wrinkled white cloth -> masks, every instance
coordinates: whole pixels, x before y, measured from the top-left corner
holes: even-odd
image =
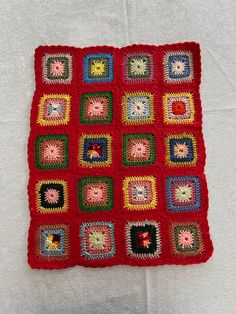
[[[233,0],[202,0],[198,1],[142,0],[89,0],[44,0],[6,1],[0,0],[0,89],[1,108],[0,112],[1,138],[0,222],[1,226],[0,241],[1,264],[0,273],[0,313],[38,314],[57,313],[103,314],[108,313],[163,314],[200,314],[235,313],[235,234],[235,206],[236,202],[235,179],[236,167],[235,159],[236,141],[235,126],[236,122],[235,63],[235,6]],[[26,251],[29,220],[28,200],[26,187],[28,180],[27,147],[31,101],[35,87],[34,81],[33,57],[35,46],[56,44],[80,46],[101,45],[125,46],[134,43],[160,44],[173,43],[184,41],[197,41],[201,43],[203,68],[201,94],[204,118],[203,129],[207,152],[206,174],[208,179],[210,203],[209,221],[215,249],[213,257],[208,263],[186,267],[174,266],[142,268],[121,266],[103,269],[95,269],[79,267],[56,271],[31,270],[27,263]]]

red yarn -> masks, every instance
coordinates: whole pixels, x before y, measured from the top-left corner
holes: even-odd
[[[176,101],[172,103],[172,110],[174,114],[179,115],[184,114],[186,111],[186,107],[184,102],[178,101]]]
[[[96,267],[110,266],[121,264],[141,266],[173,264],[180,264],[184,265],[205,262],[212,256],[213,248],[210,238],[207,219],[208,201],[208,195],[206,179],[204,173],[205,157],[205,150],[202,132],[202,113],[199,89],[201,78],[201,64],[199,44],[191,42],[158,46],[146,45],[134,45],[122,48],[103,46],[80,48],[61,46],[40,46],[35,51],[35,68],[36,88],[32,103],[30,124],[31,128],[28,146],[28,158],[30,173],[28,188],[31,221],[29,231],[28,260],[31,267],[48,269],[61,268],[77,265]],[[98,177],[112,177],[114,186],[113,197],[114,204],[111,211],[100,211],[88,212],[80,210],[78,198],[78,180],[85,177]],[[201,189],[201,207],[197,210],[175,212],[168,210],[166,186],[166,178],[173,176],[195,176],[199,178]],[[83,222],[112,222],[114,226],[115,253],[109,257],[89,259],[84,256],[81,241],[80,229]],[[161,248],[159,256],[149,257],[145,253],[139,257],[128,255],[126,225],[128,221],[154,221],[159,223]],[[63,134],[68,135],[68,144],[69,164],[66,168],[41,169],[37,166],[35,150],[36,137],[49,134]],[[127,176],[155,176],[156,182],[157,204],[154,209],[142,210],[129,210],[124,206],[123,181]],[[110,166],[84,167],[78,163],[78,158],[81,148],[78,140],[82,134],[109,134],[112,139],[112,162]],[[87,124],[80,122],[79,116],[80,100],[83,92],[112,92],[113,98],[113,118],[112,123],[100,124]],[[124,134],[149,133],[154,136],[156,145],[155,158],[153,163],[140,166],[124,166],[122,159],[122,139]],[[126,124],[122,122],[122,97],[124,93],[140,91],[147,92],[154,94],[154,123],[144,124]],[[43,213],[38,210],[36,190],[36,185],[39,180],[56,180],[67,180],[68,196],[68,208],[65,212],[49,213]],[[197,163],[190,166],[168,166],[165,161],[166,157],[165,136],[175,134],[190,133],[195,136],[197,144]],[[69,94],[71,98],[71,108],[68,124],[43,126],[38,123],[39,107],[40,99],[45,94]],[[179,92],[189,92],[193,94],[195,115],[193,123],[181,123],[168,124],[164,122],[163,93],[177,93]],[[38,236],[38,228],[45,225],[69,225],[68,240],[65,257],[42,257]],[[89,54],[105,54],[112,54],[114,63],[114,77],[111,82],[97,83],[87,83],[83,81],[83,59]],[[193,65],[193,80],[187,81],[170,83],[165,80],[164,71],[164,54],[175,51],[186,51],[191,52]],[[46,54],[68,54],[72,56],[72,77],[71,82],[50,84],[43,79],[43,59]],[[191,254],[176,252],[171,231],[171,226],[180,223],[187,224],[192,221],[201,227],[198,235],[201,239],[197,253]],[[133,81],[125,78],[126,73],[123,62],[132,54],[152,55],[150,81]],[[137,237],[136,243],[142,251],[151,248],[152,231],[141,230],[136,233]],[[173,115],[180,115],[186,112],[185,104],[179,100],[172,104]],[[95,143],[89,146],[90,154],[97,152],[101,155],[102,151],[99,145]],[[61,238],[60,235],[55,237],[57,246]],[[62,73],[65,68],[61,67]]]

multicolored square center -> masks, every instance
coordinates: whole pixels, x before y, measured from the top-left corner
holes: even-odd
[[[197,146],[195,137],[191,134],[184,133],[182,134],[170,135],[166,137],[165,141],[166,147],[166,164],[169,166],[193,166],[197,163],[198,159],[197,152]]]
[[[69,163],[68,142],[68,135],[51,134],[53,135],[46,135],[38,136],[36,139],[35,155],[36,157],[36,166],[37,168],[46,170],[51,169],[67,168]]]
[[[39,103],[39,107],[37,123],[41,125],[42,126],[51,126],[64,125],[68,124],[69,120],[70,111],[71,105],[71,96],[68,94],[44,94],[41,98]]]
[[[97,259],[105,259],[112,258],[115,254],[116,248],[115,244],[114,231],[114,224],[109,221],[96,221],[94,222],[85,222],[81,224],[80,228],[81,250],[81,255],[86,259],[92,260]]]
[[[108,53],[100,53],[98,54],[89,54],[84,57],[83,70],[83,79],[85,83],[102,83],[111,82],[113,79],[113,55]]]
[[[175,176],[173,177],[167,177],[166,182],[166,187],[167,205],[169,210],[175,212],[199,210],[201,206],[201,196],[200,181],[198,177],[190,176]]]
[[[147,92],[137,91],[138,92],[133,92],[125,93],[122,98],[122,120],[124,124],[149,124],[154,122],[154,95],[151,93]]]
[[[92,167],[105,166],[109,166],[112,162],[112,150],[111,145],[112,137],[108,134],[83,134],[80,138],[79,144],[80,148],[79,159],[79,164],[82,166]]]
[[[69,226],[65,224],[56,224],[54,225],[40,225],[37,231],[36,244],[37,254],[39,258],[50,260],[57,259],[64,259],[68,258],[69,250]]]
[[[128,210],[146,210],[155,209],[157,205],[156,180],[154,176],[138,176],[136,177],[126,177],[123,182],[124,203],[124,207]]]
[[[179,93],[168,93],[164,94],[163,98],[164,114],[164,122],[168,124],[184,124],[189,123],[189,124],[193,123],[195,115],[195,112],[193,98],[193,94],[189,92],[183,92]]]
[[[153,60],[153,56],[149,53],[138,52],[136,53],[126,54],[124,57],[124,81],[128,83],[136,83],[149,82],[153,81],[154,77]]]
[[[49,84],[62,83],[67,84],[71,83],[72,79],[72,55],[68,54],[65,54],[59,53],[57,54],[46,54],[43,59],[43,79],[45,83]]]
[[[90,92],[82,94],[80,104],[80,121],[81,123],[90,124],[99,124],[110,123],[112,122],[113,114],[113,97],[111,92]]]
[[[155,161],[156,150],[155,139],[153,135],[151,134],[143,134],[145,133],[140,134],[134,133],[136,134],[125,134],[123,137],[123,164],[127,166],[139,166],[153,164]]]
[[[206,181],[204,173],[205,159],[205,150],[202,132],[202,112],[199,91],[201,80],[200,46],[194,42],[169,45],[132,45],[121,48],[102,46],[80,48],[63,46],[39,46],[35,52],[35,91],[32,104],[28,153],[30,176],[28,188],[31,223],[29,231],[29,264],[34,268],[59,269],[77,265],[92,267],[119,265],[151,266],[169,264],[191,264],[204,262],[211,256],[213,249],[209,234],[207,219],[208,202]]]
[[[64,180],[39,180],[36,185],[36,204],[38,212],[43,213],[53,213],[66,212],[68,209],[68,193],[67,182]]]
[[[193,70],[192,53],[189,51],[170,51],[165,54],[164,59],[164,77],[166,82],[171,83],[176,83],[191,82],[193,79]]]
[[[161,252],[160,229],[159,224],[155,221],[151,221],[146,220],[142,221],[128,221],[126,225],[126,231],[125,229],[126,237],[126,252],[129,257],[138,258],[157,258],[160,256]]]
[[[204,249],[202,237],[200,226],[197,222],[185,222],[187,223],[181,222],[183,223],[175,222],[177,223],[172,223],[170,227],[170,233],[172,240],[172,250],[173,254],[180,256],[187,257],[192,255],[196,255],[201,253]]]
[[[111,211],[113,207],[113,198],[114,200],[113,191],[113,181],[111,177],[86,177],[80,179],[78,185],[78,193],[79,207],[81,211],[88,212],[93,212],[102,210]]]

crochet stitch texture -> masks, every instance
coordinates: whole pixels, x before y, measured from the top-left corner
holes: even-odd
[[[31,267],[48,269],[61,268],[77,265],[100,267],[122,264],[142,266],[172,264],[184,265],[204,262],[209,259],[213,251],[207,220],[208,202],[208,194],[204,168],[206,156],[202,131],[202,115],[200,95],[201,67],[200,47],[198,43],[188,42],[161,46],[143,45],[135,45],[119,48],[104,46],[81,48],[62,46],[41,46],[35,49],[35,68],[36,88],[32,102],[31,117],[31,128],[28,145],[28,158],[30,173],[28,188],[31,221],[29,231],[28,260]]]

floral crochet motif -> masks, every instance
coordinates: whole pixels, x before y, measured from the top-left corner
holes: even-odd
[[[43,259],[52,261],[57,260],[64,260],[68,259],[69,251],[69,243],[68,239],[69,235],[69,226],[65,224],[55,225],[42,225],[38,226],[36,236],[36,245],[37,255],[42,261]]]
[[[141,158],[146,157],[147,153],[147,145],[146,147],[145,143],[141,142],[136,142],[131,145],[131,149],[130,153],[131,155],[134,159],[139,158]]]
[[[166,147],[166,164],[169,166],[192,166],[196,164],[198,160],[197,147],[197,145],[195,137],[191,134],[190,134],[182,133],[184,134],[172,135],[167,136],[165,141]]]
[[[176,143],[174,146],[174,156],[177,158],[186,158],[188,156],[189,152],[189,150],[188,145],[184,142],[182,143]]]
[[[192,57],[192,53],[188,51],[172,51],[166,53],[164,59],[164,69],[165,81],[169,83],[176,83],[191,82],[193,79],[194,74],[193,69]]]
[[[106,239],[105,232],[99,231],[91,231],[91,233],[89,235],[89,244],[91,249],[100,249],[100,250],[105,248],[106,243]]]
[[[176,187],[175,193],[175,197],[177,201],[178,199],[178,201],[183,203],[191,200],[192,196],[192,187],[187,185],[183,185],[185,186],[179,186],[177,189]]]
[[[94,76],[98,76],[96,77],[102,76],[104,75],[106,68],[106,61],[101,59],[102,60],[95,61],[97,60],[93,60],[91,63],[91,74]]]
[[[171,64],[171,69],[172,73],[177,74],[175,75],[179,75],[184,73],[185,69],[186,66],[184,61],[173,61],[172,66]]]
[[[192,247],[194,242],[194,238],[193,234],[189,231],[183,230],[182,229],[179,233],[178,237],[178,241],[179,245],[183,248],[190,247]]]
[[[148,59],[140,58],[135,58],[130,61],[130,69],[131,75],[137,76],[141,76],[145,75],[146,72],[148,67],[147,60]]]
[[[60,235],[48,234],[45,238],[45,246],[48,251],[58,251],[60,248]]]
[[[123,182],[124,203],[124,207],[128,210],[138,210],[153,209],[156,207],[157,203],[157,195],[155,182],[155,178],[151,176],[142,177],[126,177]]]
[[[50,142],[45,144],[43,154],[43,158],[47,161],[55,161],[55,162],[60,160],[62,153],[60,143],[59,141],[58,145],[55,141],[55,144],[51,144]]]
[[[110,165],[112,160],[111,143],[111,136],[108,134],[97,134],[85,135],[85,134],[81,136],[80,141],[80,146],[81,150],[79,156],[79,164],[82,166],[94,167],[101,166],[108,166]]]
[[[101,185],[97,187],[90,187],[88,190],[87,195],[87,199],[92,202],[98,202],[102,201],[103,197],[103,188]]]
[[[60,61],[55,61],[51,63],[50,66],[50,71],[53,76],[62,76],[64,73],[65,67],[64,63],[63,63]]]
[[[59,192],[57,190],[53,189],[47,189],[47,191],[45,191],[45,201],[49,203],[50,204],[54,204],[58,202],[59,196]]]

